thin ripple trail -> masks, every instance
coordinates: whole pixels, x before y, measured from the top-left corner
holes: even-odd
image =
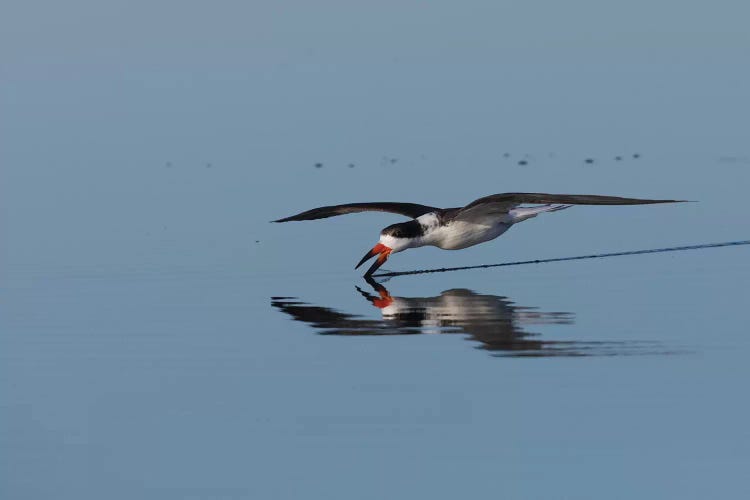
[[[644,254],[672,252],[732,246],[750,245],[750,240],[742,240],[726,242],[699,244],[683,246],[616,252],[584,255],[580,256],[565,257],[519,261],[490,264],[456,267],[427,269],[421,270],[387,272],[375,275],[376,278],[387,278],[399,276],[444,272],[512,266],[567,261],[591,259]]]

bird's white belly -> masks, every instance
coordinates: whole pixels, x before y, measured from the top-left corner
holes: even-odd
[[[490,225],[479,224],[462,221],[454,221],[447,225],[437,228],[424,238],[424,244],[436,246],[442,249],[451,250],[456,250],[465,248],[497,238],[499,236],[509,229],[509,224],[498,223]]]

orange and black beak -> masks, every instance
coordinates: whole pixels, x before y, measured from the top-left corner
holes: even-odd
[[[377,255],[377,259],[364,275],[365,277],[372,275],[387,259],[392,250],[392,249],[380,243],[378,243],[367,253],[355,267],[355,269],[359,268],[364,263],[371,258]]]

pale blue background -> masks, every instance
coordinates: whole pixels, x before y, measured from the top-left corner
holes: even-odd
[[[456,287],[509,298],[519,306],[574,314],[575,324],[529,326],[541,339],[654,342],[672,355],[521,359],[494,358],[457,334],[354,338],[326,336],[270,307],[271,296],[284,296],[376,319],[380,316],[353,288],[364,283],[351,268],[396,216],[369,214],[309,223],[270,225],[269,220],[328,203],[387,200],[454,206],[497,191],[541,191],[686,198],[700,203],[657,207],[580,207],[525,223],[495,242],[459,252],[424,249],[393,256],[388,269],[456,266],[687,244],[748,239],[750,36],[743,2],[37,2],[3,2],[0,23],[0,484],[3,499],[434,498],[747,498],[750,457],[747,312],[748,247],[398,278],[387,283],[393,296],[428,297]]]

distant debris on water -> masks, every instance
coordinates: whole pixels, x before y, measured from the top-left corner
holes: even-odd
[[[750,164],[750,157],[744,156],[721,156],[718,161],[721,163],[730,164]]]
[[[354,168],[355,166],[355,164],[353,163],[349,163],[348,166],[348,168]]]
[[[165,164],[166,169],[167,168],[171,168],[173,165],[171,161],[167,161]]]
[[[319,169],[323,167],[323,163],[319,162],[316,162],[314,165],[315,168]]]
[[[211,168],[213,167],[212,163],[208,162],[210,163],[206,163],[205,167],[210,169]]]
[[[535,161],[534,155],[527,153],[513,155],[511,152],[505,152],[500,156],[504,159],[510,159],[514,156],[521,159],[516,160],[517,165],[528,165]],[[722,156],[718,160],[723,163],[746,163],[750,164],[750,156]],[[639,159],[643,158],[642,153],[630,153],[626,154],[619,154],[608,157],[612,160],[618,162],[626,161],[628,158]],[[606,163],[607,160],[598,159],[595,157],[583,157],[582,162],[587,165],[595,165],[602,162]],[[548,152],[542,157],[546,158],[555,159],[560,158],[560,154],[555,152]]]

